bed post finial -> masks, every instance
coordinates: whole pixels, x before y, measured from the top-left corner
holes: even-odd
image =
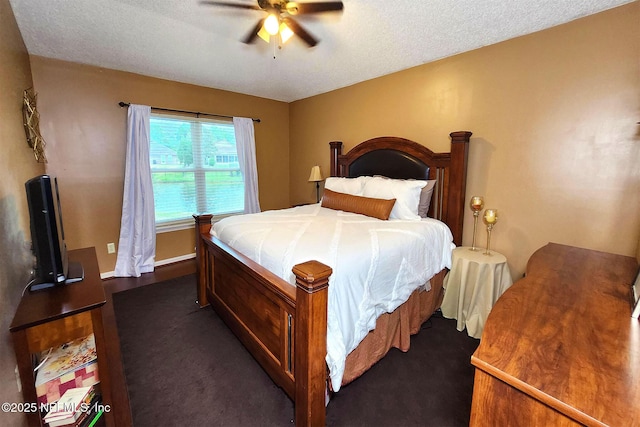
[[[339,168],[339,160],[338,162],[339,157],[342,153],[342,147],[343,143],[340,141],[332,141],[328,144],[330,144],[331,155],[330,160],[330,176],[332,177],[341,176],[342,174]]]
[[[333,273],[331,268],[317,261],[310,261],[293,266],[293,272],[296,277],[296,296],[295,347],[294,351],[295,363],[295,426],[324,426],[326,419],[325,397],[326,385],[327,321],[328,284],[329,276]]]
[[[451,141],[451,158],[450,171],[449,175],[450,179],[448,199],[448,214],[447,222],[452,232],[455,245],[462,246],[462,237],[463,223],[465,208],[466,184],[467,164],[469,143],[472,132],[466,131],[458,131],[450,133]]]

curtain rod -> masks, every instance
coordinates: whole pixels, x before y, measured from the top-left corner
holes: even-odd
[[[198,116],[204,115],[205,116],[228,118],[232,119],[234,117],[232,116],[206,113],[190,111],[173,109],[169,109],[157,107],[150,107],[151,109],[160,111],[173,112],[191,114]],[[121,107],[126,107],[130,106],[130,103],[126,103],[121,101],[118,105]],[[255,122],[259,123],[262,121],[258,118],[251,118]]]

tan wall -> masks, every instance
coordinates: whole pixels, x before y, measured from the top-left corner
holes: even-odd
[[[467,196],[485,195],[486,207],[499,209],[500,219],[492,235],[492,247],[508,256],[514,277],[521,275],[532,252],[550,241],[635,256],[640,232],[640,129],[637,123],[640,117],[640,2],[628,5],[540,32],[292,103],[290,109],[291,202],[296,203],[315,200],[315,189],[307,180],[311,165],[320,164],[325,175],[329,172],[329,140],[343,140],[347,149],[371,137],[389,135],[409,138],[438,151],[448,151],[450,131],[472,130]],[[463,243],[470,246],[472,238],[472,214],[467,210]],[[486,243],[486,231],[477,236],[481,244]]]
[[[8,0],[0,0],[0,146],[2,150],[0,157],[0,332],[1,337],[0,350],[0,402],[22,402],[22,397],[18,390],[14,371],[16,364],[10,335],[8,331],[22,291],[28,282],[33,262],[29,244],[30,240],[29,220],[24,183],[30,178],[45,172],[44,165],[36,162],[32,151],[27,145],[22,123],[22,107],[23,91],[32,86],[29,58]],[[16,426],[25,425],[26,421],[22,415],[0,412],[0,426]]]
[[[107,253],[106,243],[111,242],[118,244],[122,201],[125,160],[127,110],[116,105],[121,101],[167,108],[260,118],[261,122],[255,126],[260,202],[263,209],[283,208],[289,205],[288,104],[276,101],[121,72],[32,56],[31,61],[34,82],[40,102],[42,132],[47,142],[48,171],[59,179],[67,242],[70,248],[96,246],[101,273],[114,270],[116,255]],[[194,234],[192,229],[178,232],[158,234],[156,261],[194,253]]]

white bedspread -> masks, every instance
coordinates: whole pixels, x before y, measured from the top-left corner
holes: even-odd
[[[383,313],[393,311],[406,300],[414,290],[423,285],[429,286],[428,280],[442,269],[451,265],[451,252],[454,247],[450,230],[443,222],[428,218],[418,221],[391,220],[383,221],[361,215],[326,209],[317,204],[287,209],[225,218],[214,224],[210,233],[293,285],[296,281],[291,269],[296,264],[315,259],[334,269],[329,279],[327,349],[327,361],[334,390],[339,390],[345,366],[346,357],[376,325],[376,319]]]

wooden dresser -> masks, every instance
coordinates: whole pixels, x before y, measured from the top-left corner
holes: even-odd
[[[631,285],[639,268],[635,258],[550,243],[533,254],[528,263],[525,278],[518,281],[500,298],[488,317],[480,344],[470,361],[476,368],[470,426],[566,426],[579,425],[640,426],[640,321],[631,318]]]

